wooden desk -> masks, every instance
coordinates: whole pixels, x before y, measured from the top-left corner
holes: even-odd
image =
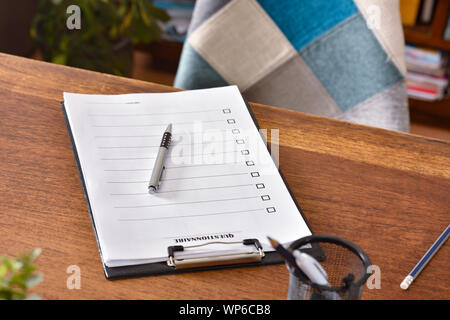
[[[0,253],[12,255],[40,246],[44,251],[37,261],[45,279],[36,289],[43,298],[162,299],[285,299],[287,292],[289,274],[283,265],[109,281],[104,278],[98,251],[60,106],[63,91],[86,93],[120,93],[172,91],[170,87],[86,71],[0,54]],[[402,291],[398,285],[450,221],[450,143],[357,125],[260,105],[252,104],[252,108],[262,128],[280,128],[280,164],[288,182],[315,232],[337,235],[355,242],[367,252],[373,263],[381,267],[381,290],[363,289],[363,299],[397,299],[450,298],[450,244],[445,244],[408,291]],[[81,269],[81,290],[68,290],[66,286],[68,265],[78,265]]]

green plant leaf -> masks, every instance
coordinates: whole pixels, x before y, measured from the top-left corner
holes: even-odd
[[[6,266],[3,264],[1,264],[0,267],[0,278],[3,278],[6,274],[8,270]],[[1,284],[0,282],[0,286],[1,288]]]
[[[65,65],[67,61],[67,58],[65,54],[61,53],[62,54],[59,54],[53,57],[52,62],[58,64]]]
[[[28,254],[20,254],[17,258],[2,257],[0,264],[0,299],[28,299],[27,289],[36,285],[43,280],[43,276],[39,274],[34,273],[37,267],[31,263],[39,254],[41,250],[37,249]]]
[[[133,3],[131,8],[129,12],[126,15],[120,27],[121,32],[126,32],[126,30],[131,24],[133,20],[133,17],[135,13],[136,7],[134,3]]]

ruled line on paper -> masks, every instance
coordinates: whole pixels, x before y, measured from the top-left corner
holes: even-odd
[[[165,167],[165,170],[171,169],[186,168],[195,167],[214,166],[226,165],[237,164],[244,164],[240,162],[227,162],[227,163],[207,164],[189,165],[181,166],[177,166]],[[152,168],[143,168],[139,169],[106,169],[103,171],[112,172],[123,172],[148,171],[152,171]]]
[[[162,137],[162,136],[161,132],[160,134],[146,135],[101,135],[93,136],[96,138],[135,138],[156,137]],[[205,131],[195,131],[191,132],[185,132],[185,135],[176,133],[172,134],[172,137],[184,137],[187,135],[205,134]],[[226,132],[231,132],[234,130],[215,130],[211,132],[213,133]]]
[[[137,158],[100,158],[100,160],[110,160],[114,161],[123,160],[149,160],[156,159],[156,157],[139,157]]]
[[[139,104],[142,102],[136,101],[130,101],[126,102],[84,102],[87,104]]]
[[[129,113],[120,114],[90,114],[87,116],[94,117],[100,116],[103,117],[125,117],[144,116],[165,115],[177,114],[194,113],[203,113],[215,111],[222,111],[222,109],[208,109],[206,110],[185,111],[169,112],[155,113],[127,114]]]
[[[160,144],[156,145],[150,146],[111,146],[105,147],[107,146],[101,147],[96,147],[99,149],[130,149],[149,148],[159,148]],[[236,141],[236,139],[231,139],[227,140],[211,141],[206,141],[198,143],[187,143],[183,144],[173,143],[173,147],[178,146],[189,146],[209,144],[227,142]],[[241,144],[243,143],[238,143]]]
[[[202,190],[219,189],[233,188],[242,187],[254,186],[254,184],[243,184],[241,185],[222,186],[212,187],[200,188],[184,189],[172,190],[162,191],[158,190],[158,194],[161,193],[183,192],[188,191],[198,191]],[[115,196],[126,196],[145,195],[149,195],[148,191],[143,193],[110,193],[110,195]]]
[[[228,176],[245,175],[248,173],[246,172],[244,173],[225,174],[219,175],[199,176],[190,177],[176,178],[165,179],[161,179],[161,181],[167,181],[186,180],[191,179],[206,178],[219,177]],[[111,184],[124,184],[143,183],[148,183],[148,180],[144,181],[109,181],[106,183]]]
[[[214,213],[189,215],[175,216],[157,217],[153,218],[120,218],[117,220],[122,221],[137,221],[156,220],[170,219],[179,218],[185,218],[194,217],[205,216],[222,215],[226,214],[245,213],[249,213],[258,211],[262,211],[266,209],[264,208],[260,208],[256,209],[238,211],[218,212]]]
[[[114,206],[114,208],[119,209],[133,209],[142,208],[155,207],[168,206],[177,205],[194,204],[203,203],[216,202],[233,201],[240,200],[244,200],[260,198],[260,196],[253,196],[251,197],[242,197],[236,198],[220,199],[206,200],[196,201],[192,201],[173,203],[158,204],[148,205],[128,206]]]
[[[193,157],[209,155],[214,155],[230,153],[236,153],[241,152],[240,150],[236,150],[234,151],[229,151],[221,152],[209,153],[199,154],[181,155],[180,156],[174,155],[169,156],[173,158],[175,157],[178,158],[189,157]],[[100,158],[100,160],[147,160],[156,159],[156,157],[141,157],[137,158]]]
[[[162,137],[162,134],[154,134],[152,135],[115,135],[108,135],[94,136],[94,138],[139,138],[156,137]]]
[[[163,126],[167,126],[167,123],[163,123],[165,124],[145,124],[121,125],[93,125],[93,127],[129,127],[127,128],[134,127],[144,127]],[[216,120],[200,120],[192,122],[185,122],[171,123],[174,125],[181,125],[194,124],[198,122],[205,123],[209,123],[226,121],[223,119],[218,119]]]
[[[241,175],[245,175],[248,173],[246,172],[242,173],[226,174],[219,175],[201,176],[193,177],[179,178],[161,179],[161,181],[168,181],[185,180],[197,178],[210,178],[215,177],[232,176]]]

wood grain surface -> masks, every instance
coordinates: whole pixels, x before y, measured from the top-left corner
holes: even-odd
[[[105,280],[98,251],[60,106],[63,91],[112,94],[139,92],[159,92],[176,90],[169,87],[0,54],[0,254],[13,255],[40,247],[43,251],[37,262],[45,280],[34,289],[45,299],[286,299],[289,273],[283,265],[202,272],[111,281]],[[358,244],[381,269],[381,289],[363,289],[363,299],[450,299],[450,244],[444,245],[408,291],[401,291],[399,284],[438,236],[450,222],[450,144],[442,141],[347,123],[261,105],[250,104],[262,129],[279,129],[280,143],[280,166],[296,198],[300,204],[314,232],[341,236]],[[68,290],[66,268],[77,264],[81,270],[81,290]]]

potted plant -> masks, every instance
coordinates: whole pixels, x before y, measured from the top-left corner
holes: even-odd
[[[154,6],[151,0],[80,0],[76,2],[80,9],[81,17],[80,29],[70,30],[65,23],[70,16],[67,12],[67,8],[74,4],[72,0],[40,0],[37,13],[32,23],[31,34],[41,49],[43,57],[46,61],[87,69],[124,76],[131,76],[133,44],[143,43],[147,44],[160,38],[161,30],[158,24],[166,21],[170,18],[165,11]]]

